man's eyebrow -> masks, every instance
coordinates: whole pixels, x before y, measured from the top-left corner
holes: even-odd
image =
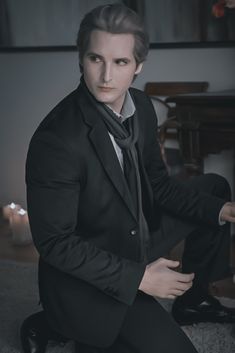
[[[95,52],[87,52],[86,56],[95,56],[100,58],[104,58],[103,57],[102,55]],[[118,57],[113,59],[116,61],[117,60],[131,61],[132,60],[128,57]]]
[[[102,55],[99,54],[94,52],[89,52],[85,55],[90,56],[96,56],[102,58]]]
[[[114,60],[120,60],[128,61],[132,60],[128,57],[119,57],[121,58],[117,58]]]

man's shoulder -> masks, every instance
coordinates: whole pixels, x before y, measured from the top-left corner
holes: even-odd
[[[153,105],[149,96],[144,92],[143,91],[136,88],[131,87],[130,90],[131,95],[133,98],[138,113],[144,117],[147,115],[151,117],[152,116],[155,121],[156,117],[155,111],[153,107]]]
[[[72,144],[79,139],[80,135],[83,135],[86,131],[82,112],[80,108],[80,96],[79,89],[76,89],[69,94],[58,103],[47,115],[41,122],[35,131],[33,135],[31,140],[36,141],[41,139],[45,139],[56,138],[62,141],[67,144]]]
[[[129,90],[137,108],[142,107],[144,107],[144,109],[148,109],[148,108],[152,110],[152,105],[150,97],[143,91],[139,89],[132,87]]]
[[[131,86],[129,90],[131,94],[135,99],[145,100],[148,100],[148,97],[145,92],[139,89],[132,87]]]
[[[80,96],[79,87],[73,91],[63,98],[46,116],[41,122],[37,128],[35,132],[36,133],[44,131],[59,132],[65,132],[71,128],[76,124],[77,125],[83,121],[82,117],[82,113],[80,107]]]
[[[69,94],[60,101],[46,116],[42,121],[39,127],[42,128],[54,123],[55,119],[58,123],[59,121],[63,122],[66,122],[66,118],[77,110],[78,110],[77,104],[78,96],[78,90],[76,89]]]

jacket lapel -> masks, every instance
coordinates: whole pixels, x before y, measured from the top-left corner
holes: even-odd
[[[99,112],[88,102],[86,97],[81,93],[80,100],[80,108],[83,114],[85,122],[90,126],[89,138],[100,161],[107,174],[111,181],[135,219],[137,219],[136,214],[130,192],[128,187],[122,170],[115,151],[112,142],[110,138],[106,127]]]

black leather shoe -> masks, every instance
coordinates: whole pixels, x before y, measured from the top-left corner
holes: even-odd
[[[182,326],[186,325],[190,325],[202,322],[223,323],[235,323],[235,308],[229,308],[222,305],[217,299],[212,296],[208,295],[206,299],[201,303],[197,305],[191,306],[184,306],[179,302],[175,301],[172,308],[172,315],[176,322],[178,322]]]
[[[62,336],[56,333],[49,328],[45,315],[46,314],[42,311],[32,315],[25,319],[21,326],[20,331],[20,336],[23,353],[45,353],[47,345],[49,340],[51,340],[59,344],[65,344],[68,340]]]

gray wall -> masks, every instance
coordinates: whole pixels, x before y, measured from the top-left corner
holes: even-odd
[[[28,144],[31,136],[38,124],[51,108],[62,98],[77,86],[80,74],[78,68],[76,52],[65,52],[55,53],[46,52],[42,53],[0,53],[0,102],[1,110],[0,141],[1,145],[0,160],[1,171],[0,176],[0,206],[15,200],[25,206],[24,167]],[[151,50],[149,57],[142,72],[136,81],[135,86],[142,89],[146,81],[201,80],[209,81],[211,91],[235,88],[235,48],[209,48],[207,49],[163,49]]]

